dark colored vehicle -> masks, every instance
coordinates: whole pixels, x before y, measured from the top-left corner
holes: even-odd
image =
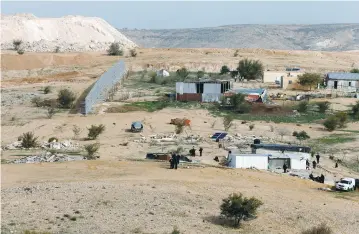
[[[143,130],[143,126],[141,122],[137,121],[135,123],[134,121],[131,125],[131,131],[134,132],[142,132]]]

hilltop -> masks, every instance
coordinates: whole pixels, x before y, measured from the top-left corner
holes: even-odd
[[[336,51],[359,50],[359,24],[319,24],[317,25],[231,25],[216,27],[181,29],[148,30],[126,29],[119,30],[129,38],[142,47],[167,48],[255,48],[270,49],[293,50],[313,50]]]

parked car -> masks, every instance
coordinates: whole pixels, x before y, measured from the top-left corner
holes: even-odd
[[[356,182],[354,178],[343,178],[338,182],[336,184],[336,190],[347,191],[354,191],[356,187],[355,182]]]

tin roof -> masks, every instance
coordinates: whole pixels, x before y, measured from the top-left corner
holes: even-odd
[[[261,94],[266,90],[264,89],[236,89],[232,91],[236,92],[234,93],[250,94]]]
[[[343,80],[359,80],[359,73],[336,73],[332,72],[327,74],[328,78],[328,79]]]
[[[252,143],[251,148],[260,149],[277,150],[282,151],[282,150],[286,151],[303,152],[310,152],[311,148],[310,147],[302,146],[291,145],[273,144],[253,144]]]

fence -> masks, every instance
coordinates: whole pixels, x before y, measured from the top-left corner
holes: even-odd
[[[116,85],[122,80],[126,74],[127,76],[127,72],[124,61],[120,61],[113,66],[102,75],[96,82],[86,97],[81,109],[81,113],[85,115],[92,112],[95,104],[108,100],[110,94],[113,90]]]

